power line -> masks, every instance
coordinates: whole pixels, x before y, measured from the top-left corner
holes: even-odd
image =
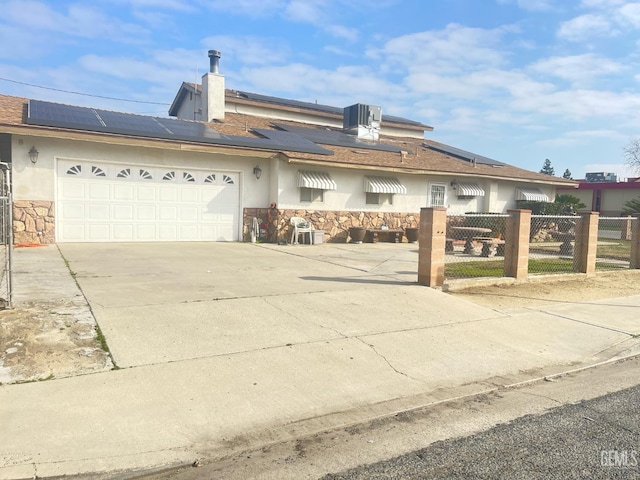
[[[38,88],[60,92],[84,96],[104,99],[142,104],[161,105],[165,106],[170,105],[169,103],[145,101],[125,99],[84,93],[42,86],[0,77],[0,80],[17,84]]]

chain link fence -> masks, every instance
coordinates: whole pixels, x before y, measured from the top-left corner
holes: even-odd
[[[13,237],[12,228],[13,224],[12,217],[12,205],[10,187],[10,171],[5,164],[0,164],[0,309],[12,308],[12,251]]]
[[[504,238],[509,214],[467,214],[465,215],[453,215],[447,216],[445,259],[445,279],[458,279],[482,277],[502,277],[504,272]]]
[[[580,216],[570,215],[553,216],[547,215],[532,215],[531,219],[528,273],[535,274],[572,273],[577,271],[574,259],[575,247],[575,237],[582,220]]]
[[[596,271],[603,271],[629,268],[630,264],[631,248],[631,239],[634,222],[639,220],[635,217],[600,217],[598,228],[598,242],[596,252]]]

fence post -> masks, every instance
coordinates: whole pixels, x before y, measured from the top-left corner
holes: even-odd
[[[581,218],[575,235],[574,264],[575,271],[591,275],[595,273],[596,269],[596,260],[598,233],[599,212],[588,212],[580,215]]]
[[[432,287],[444,285],[445,251],[446,227],[446,208],[440,207],[433,207],[431,208],[421,208],[418,239],[419,243],[418,283],[424,285]]]
[[[621,240],[631,240],[632,236],[631,237],[632,230],[633,218],[630,214],[622,223],[621,234]]]
[[[631,244],[630,267],[632,269],[640,269],[640,214],[634,214],[634,220],[632,221]]]
[[[528,275],[529,245],[530,240],[531,220],[531,210],[517,209],[519,210],[508,210],[509,217],[507,221],[505,244],[504,277],[512,277],[518,280],[526,279]]]

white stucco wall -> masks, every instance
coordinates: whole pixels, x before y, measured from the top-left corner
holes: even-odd
[[[422,207],[430,206],[429,192],[431,184],[443,184],[446,190],[445,205],[450,213],[461,214],[468,212],[504,212],[508,209],[516,207],[515,198],[515,190],[518,185],[524,188],[538,188],[549,196],[550,200],[554,199],[555,189],[551,187],[495,180],[466,178],[458,176],[439,176],[387,173],[364,170],[333,168],[325,168],[313,166],[289,164],[280,161],[277,194],[278,207],[284,209],[331,210],[397,212],[419,212]],[[367,205],[364,189],[364,179],[366,175],[395,177],[406,187],[407,193],[393,195],[393,205]],[[300,192],[297,186],[299,170],[322,172],[328,173],[337,185],[337,189],[325,191],[323,202],[300,202]],[[473,183],[483,188],[485,192],[485,197],[459,198],[450,185],[454,179],[459,183]]]
[[[14,200],[39,200],[56,201],[56,159],[103,162],[126,165],[142,165],[158,167],[173,167],[203,169],[209,169],[239,173],[241,181],[241,208],[250,207],[267,207],[269,203],[270,160],[265,158],[174,150],[151,147],[134,147],[82,141],[14,136],[12,140],[13,181]],[[39,151],[38,162],[34,165],[29,161],[28,151],[33,145]],[[253,168],[259,164],[263,171],[261,179],[257,180],[253,173]]]

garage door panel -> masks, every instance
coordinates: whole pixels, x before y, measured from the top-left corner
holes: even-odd
[[[112,224],[112,234],[113,240],[118,241],[131,241],[135,239],[133,234],[134,232],[134,224],[125,223],[121,224]]]
[[[95,241],[102,242],[111,240],[110,235],[110,229],[109,224],[90,224],[86,226],[86,234],[88,241]]]
[[[134,186],[125,184],[114,184],[113,187],[113,196],[114,200],[123,201],[134,201]]]
[[[99,183],[101,184],[95,183],[97,184],[88,184],[88,194],[87,198],[90,200],[105,201],[110,201],[110,186],[106,183]]]
[[[158,238],[163,241],[173,241],[177,240],[177,225],[158,225]]]
[[[134,220],[134,206],[129,204],[122,205],[112,205],[112,212],[111,219],[118,221],[127,220],[131,221]]]
[[[85,221],[85,205],[77,203],[67,203],[62,206],[60,214],[61,219],[70,221],[77,220]]]
[[[178,198],[178,189],[173,187],[169,188],[165,187],[159,187],[159,202],[177,202]]]
[[[65,181],[63,180],[61,183],[61,187],[60,189],[63,194],[61,200],[72,199],[85,199],[85,185],[79,182]]]
[[[136,224],[136,239],[140,241],[152,241],[156,239],[156,226],[153,224]]]
[[[109,221],[110,217],[110,204],[88,204],[86,209],[87,211],[87,215],[86,220]]]
[[[198,188],[185,188],[180,190],[180,201],[190,203],[198,203],[199,201]]]
[[[155,202],[157,195],[157,187],[151,186],[142,185],[137,187],[137,200],[144,202]]]
[[[192,225],[180,225],[179,230],[179,240],[187,240],[198,237],[198,226],[194,224]]]
[[[153,221],[157,220],[157,207],[154,205],[135,205],[135,219],[139,221]]]
[[[158,217],[160,221],[178,221],[178,209],[175,207],[161,206],[157,209],[159,214]]]
[[[239,200],[238,175],[217,172],[176,169],[157,169],[149,167],[113,165],[74,161],[58,163],[57,201],[58,205],[57,227],[58,241],[216,241],[234,241],[238,239],[239,223]],[[165,178],[168,171],[174,172],[173,176]]]
[[[198,218],[199,208],[195,207],[180,207],[179,212],[179,218],[181,221],[192,222],[197,222]]]
[[[73,242],[80,241],[86,241],[85,224],[77,224],[69,223],[62,226],[60,230],[60,240],[63,241]]]

